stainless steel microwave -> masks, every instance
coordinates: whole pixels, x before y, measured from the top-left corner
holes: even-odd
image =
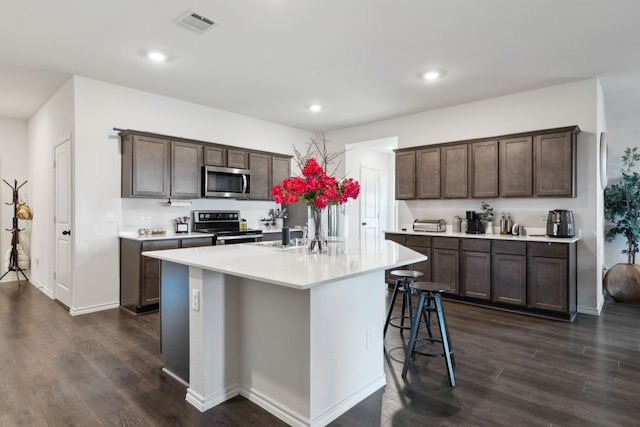
[[[250,183],[251,177],[250,170],[211,166],[203,166],[203,197],[232,198],[248,198],[250,191]]]

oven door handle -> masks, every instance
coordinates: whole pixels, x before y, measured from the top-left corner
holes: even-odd
[[[228,236],[218,236],[217,238],[217,242],[221,242],[221,244],[225,244],[223,243],[228,240],[230,241],[234,240],[249,239],[258,239],[262,237],[262,234],[242,234],[244,235]]]

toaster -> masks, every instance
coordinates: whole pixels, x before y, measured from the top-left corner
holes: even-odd
[[[446,231],[446,223],[444,219],[416,219],[413,224],[413,231],[420,232],[442,232]]]

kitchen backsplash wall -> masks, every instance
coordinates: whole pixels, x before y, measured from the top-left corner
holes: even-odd
[[[193,199],[191,207],[171,207],[165,206],[167,199],[144,199],[122,198],[122,211],[121,230],[144,228],[165,228],[170,231],[173,227],[175,217],[191,216],[191,210],[239,210],[242,218],[246,218],[249,228],[259,228],[259,219],[267,217],[270,209],[277,209],[281,206],[275,202],[265,201],[239,200],[229,199]]]
[[[473,210],[481,214],[481,202],[485,201],[494,209],[494,230],[499,230],[499,220],[502,213],[510,213],[514,223],[524,226],[527,231],[534,229],[545,229],[548,211],[555,209],[564,209],[575,210],[576,199],[561,198],[557,199],[546,198],[534,199],[511,199],[499,198],[494,199],[436,200],[432,201],[420,200],[398,202],[398,211],[399,217],[398,228],[411,230],[414,219],[444,219],[447,225],[451,227],[454,216],[465,217],[465,212]],[[580,216],[574,213],[576,231],[582,228]]]

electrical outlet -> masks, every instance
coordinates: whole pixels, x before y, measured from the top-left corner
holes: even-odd
[[[150,222],[151,218],[150,216],[142,216],[141,219],[142,222]]]
[[[107,211],[106,214],[106,222],[113,222],[114,220],[114,212],[112,211]]]
[[[192,292],[192,308],[195,312],[200,310],[200,291],[197,289],[193,289]]]
[[[541,216],[540,219],[540,223],[546,223],[547,221],[547,217],[545,216]]]
[[[367,328],[365,332],[366,337],[366,341],[365,348],[366,350],[370,349],[373,345],[373,337],[372,330],[371,328]]]

